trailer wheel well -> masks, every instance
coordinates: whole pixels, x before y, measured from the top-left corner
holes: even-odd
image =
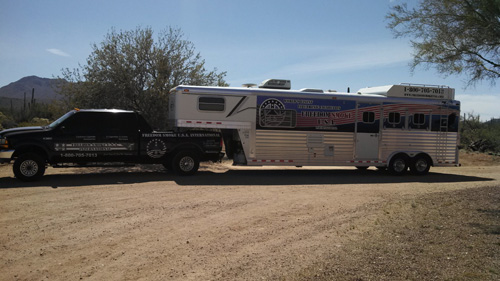
[[[403,157],[408,159],[412,159],[411,158],[407,153],[403,152],[396,152],[398,153],[394,153],[388,160],[387,163],[390,163],[391,160],[397,157]]]
[[[415,159],[419,157],[423,157],[427,158],[430,164],[430,166],[434,166],[433,160],[427,153],[421,152],[423,153],[419,153],[413,157],[412,156],[412,160]]]

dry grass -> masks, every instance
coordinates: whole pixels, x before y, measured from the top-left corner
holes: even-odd
[[[380,208],[378,216],[367,225],[363,233],[347,245],[333,252],[325,259],[287,279],[294,280],[460,280],[500,280],[500,186],[491,186],[483,188],[431,194],[419,198],[390,203]]]
[[[472,152],[460,150],[459,160],[460,162],[463,166],[485,166],[500,165],[500,156],[487,154],[486,153]]]

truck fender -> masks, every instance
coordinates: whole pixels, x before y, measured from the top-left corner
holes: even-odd
[[[16,147],[12,157],[16,158],[23,154],[28,153],[36,154],[46,161],[50,160],[49,159],[49,152],[45,145],[35,142],[26,142],[15,146]]]
[[[170,153],[171,157],[172,156],[178,153],[180,151],[184,151],[182,150],[189,151],[195,153],[200,156],[203,155],[203,149],[198,144],[192,143],[188,143],[186,144],[179,144],[173,147]]]

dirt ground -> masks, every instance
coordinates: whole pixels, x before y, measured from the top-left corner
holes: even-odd
[[[157,166],[125,168],[49,169],[40,182],[23,183],[12,177],[11,165],[0,165],[0,280],[360,280],[500,280],[500,160],[495,156],[462,153],[462,167],[432,168],[428,175],[395,177],[371,168],[364,172],[348,167],[326,168],[321,167],[287,168],[265,167],[232,167],[227,163],[205,165],[196,176],[178,177]]]

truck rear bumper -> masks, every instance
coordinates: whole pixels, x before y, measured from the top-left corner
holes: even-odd
[[[0,151],[0,163],[9,163],[11,161],[14,150],[7,150],[3,151]]]

